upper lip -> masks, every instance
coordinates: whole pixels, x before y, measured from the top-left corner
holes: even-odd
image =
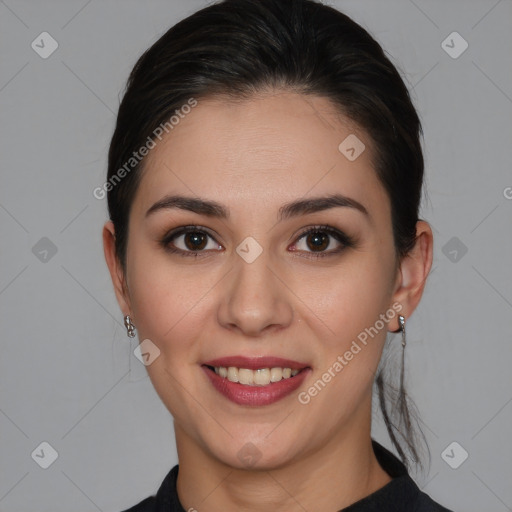
[[[288,368],[300,370],[309,367],[308,364],[284,358],[271,356],[250,357],[240,356],[231,356],[214,359],[204,362],[203,365],[215,367],[230,367],[245,368],[255,370],[257,369],[278,367],[283,368]]]

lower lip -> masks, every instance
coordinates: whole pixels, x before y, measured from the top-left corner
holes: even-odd
[[[232,382],[227,379],[222,377],[206,366],[201,366],[217,391],[233,402],[240,405],[261,406],[268,405],[278,401],[293,392],[300,386],[311,371],[311,368],[306,368],[293,377],[287,378],[275,383],[271,383],[265,386],[250,386]]]

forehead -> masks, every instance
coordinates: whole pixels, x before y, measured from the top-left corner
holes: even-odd
[[[372,162],[372,142],[364,131],[354,123],[342,116],[328,99],[288,92],[273,92],[254,96],[249,99],[239,100],[218,97],[201,100],[189,113],[181,117],[178,124],[151,150],[145,161],[143,175],[133,209],[145,210],[166,193],[184,193],[218,200],[230,204],[234,209],[260,205],[271,206],[312,194],[339,192],[361,201],[385,208],[387,198],[374,170]]]

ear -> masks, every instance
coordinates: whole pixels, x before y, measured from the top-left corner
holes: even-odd
[[[105,224],[103,228],[103,241],[104,253],[107,265],[109,269],[117,300],[124,316],[131,313],[130,301],[125,278],[123,270],[119,260],[116,255],[115,250],[115,228],[113,222],[109,220]]]
[[[402,308],[400,312],[406,319],[411,316],[419,303],[432,265],[433,251],[433,235],[430,225],[424,221],[418,221],[416,225],[416,241],[414,247],[407,256],[402,259],[396,281],[393,297],[393,302],[397,302],[401,304]],[[398,316],[396,320],[393,324],[396,328],[394,330],[399,331]]]

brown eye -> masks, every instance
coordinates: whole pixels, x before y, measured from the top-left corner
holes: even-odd
[[[161,244],[164,249],[172,253],[178,253],[185,256],[197,256],[202,253],[207,254],[211,249],[221,251],[223,246],[220,246],[209,232],[205,231],[194,226],[187,226],[175,230],[168,234],[161,240]]]
[[[315,228],[317,229],[312,229],[303,234],[295,245],[296,249],[307,252],[319,253],[326,252],[326,253],[333,252],[336,248],[343,247],[340,236],[328,230],[321,229]],[[331,249],[328,251],[325,249]]]
[[[198,250],[202,250],[206,246],[207,242],[207,235],[203,233],[199,232],[189,232],[184,235],[184,241],[187,248],[192,251]]]
[[[292,247],[292,251],[299,253],[303,253],[306,257],[314,257],[333,256],[340,253],[348,248],[355,247],[355,240],[351,237],[335,228],[328,226],[319,225],[310,228],[302,232]]]
[[[319,231],[315,231],[307,235],[306,240],[307,246],[313,251],[322,251],[326,249],[329,245],[329,235],[323,232]]]

